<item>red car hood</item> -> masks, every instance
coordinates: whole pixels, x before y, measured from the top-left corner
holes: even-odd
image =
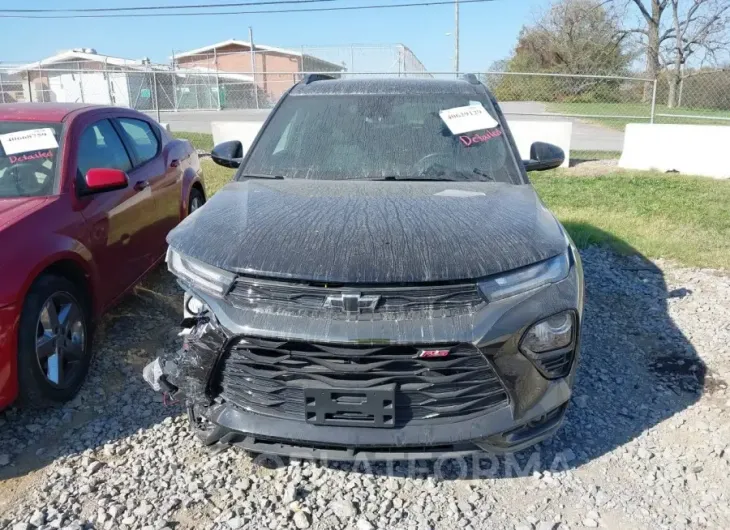
[[[48,201],[48,197],[18,197],[16,198],[0,198],[0,230],[35,211],[44,205]]]

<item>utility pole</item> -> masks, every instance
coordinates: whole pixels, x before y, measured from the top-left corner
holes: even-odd
[[[459,28],[460,24],[459,19],[459,0],[455,0],[455,29],[454,33],[455,39],[454,67],[454,71],[458,77],[460,67],[459,64]]]

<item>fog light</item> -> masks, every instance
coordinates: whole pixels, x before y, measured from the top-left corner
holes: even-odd
[[[205,306],[205,303],[193,296],[190,296],[187,301],[186,306],[187,311],[192,315],[196,315],[200,314],[203,310]]]
[[[532,326],[525,334],[521,343],[522,348],[534,353],[540,353],[555,350],[569,346],[573,339],[573,332],[575,324],[575,315],[573,311],[564,311],[539,322]]]

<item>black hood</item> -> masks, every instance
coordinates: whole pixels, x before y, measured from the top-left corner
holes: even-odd
[[[204,207],[195,212],[169,234],[168,241],[172,248],[183,254],[225,270],[262,276],[336,283],[414,283],[475,279],[523,266],[552,257],[564,251],[566,244],[559,224],[542,204],[531,186],[494,183],[339,181],[295,180],[250,180],[230,183],[215,195]]]

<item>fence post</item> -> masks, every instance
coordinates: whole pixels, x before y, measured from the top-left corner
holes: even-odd
[[[85,97],[83,79],[83,71],[79,69],[79,82],[80,94],[82,103],[86,103]]]
[[[33,102],[32,90],[31,75],[32,72],[29,70],[27,71],[28,89],[28,100],[29,102]]]
[[[217,48],[214,48],[214,55],[215,77],[216,86],[217,100],[217,110],[221,111],[221,100],[220,87],[218,67],[217,54]]]
[[[108,67],[108,58],[105,58],[104,63],[104,74],[106,78],[109,104],[113,106],[115,102],[113,101],[112,94],[111,81],[109,72]]]
[[[158,100],[157,88],[156,77],[156,72],[152,69],[152,77],[153,91],[154,103],[156,110],[157,120],[159,124],[161,120],[160,112],[160,108]]]
[[[3,87],[2,76],[2,71],[0,71],[0,103],[5,103],[5,96]]]
[[[256,108],[259,109],[258,87],[256,77],[256,68],[255,45],[253,39],[253,31],[251,26],[249,26],[249,42],[250,46],[251,66],[253,82],[253,86],[255,99]],[[263,78],[263,84],[266,88],[266,77]],[[265,76],[265,67],[264,69],[264,76]]]
[[[172,63],[171,67],[172,73],[172,81],[173,99],[172,103],[174,111],[178,111],[179,104],[177,90],[177,80],[176,82],[177,74],[177,68],[175,62],[175,51],[173,48],[172,53]]]
[[[653,124],[655,121],[656,108],[657,92],[658,79],[655,77],[653,84],[653,89],[651,109],[650,123]]]

